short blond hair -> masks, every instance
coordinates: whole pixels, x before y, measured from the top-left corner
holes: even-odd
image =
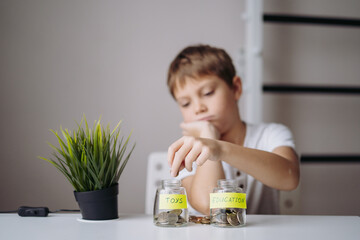
[[[177,85],[184,86],[186,77],[189,77],[195,79],[200,78],[205,76],[214,75],[218,77],[222,80],[226,82],[231,89],[233,86],[233,79],[236,74],[235,68],[229,55],[223,49],[212,47],[208,45],[196,45],[187,47],[180,52],[171,63],[168,72],[167,84],[170,91],[174,98],[174,90]]]

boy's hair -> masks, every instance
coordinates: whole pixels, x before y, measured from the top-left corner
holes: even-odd
[[[223,49],[212,47],[208,45],[196,45],[187,47],[180,52],[175,58],[172,62],[169,68],[167,82],[168,87],[173,97],[174,97],[174,90],[178,83],[182,87],[185,83],[186,76],[195,79],[200,78],[205,76],[214,75],[218,77],[222,80],[226,82],[231,89],[233,86],[233,79],[236,73],[234,66],[230,57]]]

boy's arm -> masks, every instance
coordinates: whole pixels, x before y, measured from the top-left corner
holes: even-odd
[[[188,177],[183,180],[183,184],[188,193],[189,200],[192,206],[200,212],[205,214],[209,214],[209,194],[217,184],[217,180],[225,178],[222,166],[221,161],[225,161],[230,165],[249,174],[266,185],[273,188],[281,190],[292,190],[296,188],[299,182],[299,164],[294,150],[290,147],[282,146],[277,148],[272,152],[268,152],[260,150],[247,148],[234,144],[223,141],[201,138],[187,137],[183,137],[183,142],[186,142],[188,151],[177,153],[171,164],[172,168],[172,175],[176,177],[179,163],[185,161],[185,166],[191,166],[194,160],[198,166],[195,175]],[[191,152],[189,145],[202,147],[195,147],[202,150],[198,156],[187,153]],[[187,167],[190,172],[193,169]]]
[[[209,195],[217,184],[217,180],[225,178],[220,159],[226,162],[232,166],[251,175],[264,184],[270,187],[281,190],[292,190],[296,188],[299,182],[299,164],[294,150],[290,147],[282,146],[277,148],[272,152],[268,152],[260,150],[247,148],[234,144],[223,141],[209,139],[189,137],[183,137],[185,142],[188,138],[193,145],[199,145],[201,150],[197,158],[196,154],[192,156],[188,154],[191,150],[180,153],[177,153],[171,164],[172,168],[172,175],[176,177],[178,169],[179,162],[185,161],[185,165],[190,166],[194,160],[198,166],[195,175],[185,178],[182,183],[188,193],[188,197],[191,204],[195,209],[204,214],[209,214]],[[191,167],[187,169],[191,172]]]
[[[278,147],[271,152],[248,148],[226,142],[221,142],[221,159],[234,167],[249,174],[267,186],[280,190],[293,190],[298,186],[300,173],[299,172],[299,164],[297,156],[295,152],[291,147],[283,146]]]
[[[186,136],[180,139],[183,145],[177,147],[179,150],[170,165],[172,166],[172,175],[176,176],[178,166],[183,161],[185,161],[185,166],[191,166],[194,160],[198,166],[203,166],[205,163],[215,161],[225,161],[230,165],[253,176],[253,177],[270,187],[282,190],[292,190],[297,187],[299,180],[299,164],[296,153],[291,147],[283,146],[277,147],[273,152],[269,152],[255,149],[251,149],[228,142],[211,139],[198,138]],[[187,151],[182,151],[184,147]],[[186,167],[191,172],[191,168]]]
[[[224,161],[236,168],[249,174],[266,185],[281,190],[291,190],[297,187],[299,180],[299,165],[296,153],[291,147],[281,146],[270,152],[242,147],[242,146],[215,139],[190,136],[184,136],[169,147],[168,158],[172,176],[176,176],[180,168],[186,167],[188,171],[192,171],[192,163],[195,161],[198,166],[195,175],[183,179],[183,185],[187,191],[189,200],[192,206],[200,212],[208,215],[209,209],[209,194],[217,184],[217,180],[225,177],[221,162]]]

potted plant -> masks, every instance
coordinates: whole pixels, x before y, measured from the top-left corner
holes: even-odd
[[[130,151],[126,152],[131,133],[124,142],[124,137],[119,138],[121,120],[117,125],[110,133],[109,124],[106,129],[101,127],[100,120],[94,122],[93,128],[89,129],[85,115],[75,131],[64,130],[60,127],[63,138],[59,135],[57,131],[51,130],[55,135],[59,143],[59,148],[49,143],[49,145],[54,149],[53,158],[38,157],[49,162],[53,165],[65,176],[75,189],[74,194],[77,202],[78,202],[83,219],[88,220],[106,220],[118,218],[118,208],[117,204],[118,186],[118,181],[133,151],[135,144],[131,147]],[[81,126],[85,122],[85,128]]]

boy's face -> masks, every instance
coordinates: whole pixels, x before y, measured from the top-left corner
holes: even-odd
[[[197,121],[208,121],[214,125],[218,130],[222,134],[228,130],[239,117],[237,102],[241,94],[241,82],[239,78],[240,86],[235,86],[233,90],[222,80],[215,76],[206,76],[199,79],[194,79],[190,78],[186,79],[186,84],[182,87],[177,85],[174,91],[174,95],[176,100],[179,105],[185,123]],[[236,88],[240,87],[240,90]]]

